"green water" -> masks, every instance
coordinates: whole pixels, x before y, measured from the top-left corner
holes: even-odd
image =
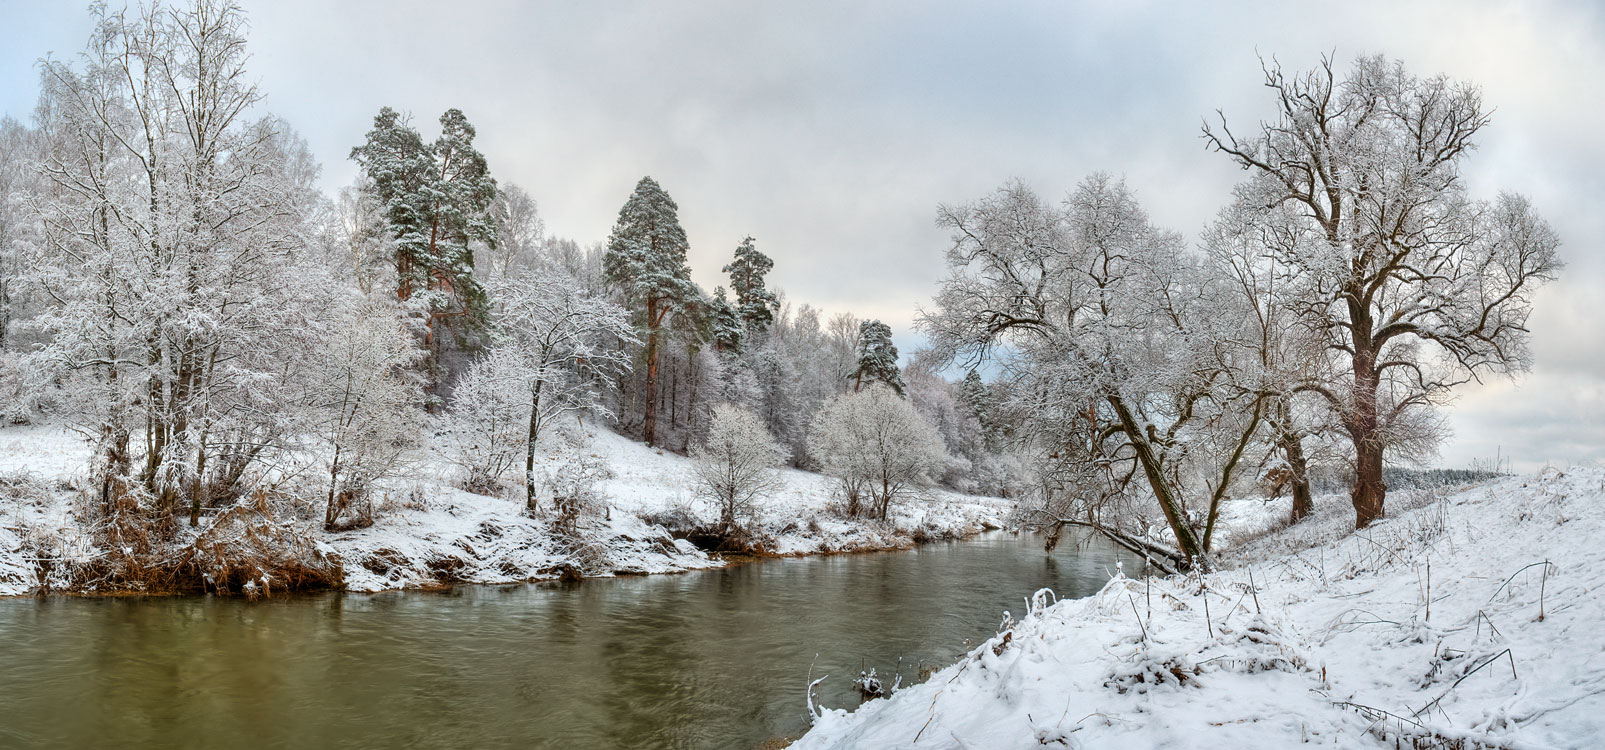
[[[1037,538],[994,534],[973,541],[927,545],[912,551],[772,561],[681,575],[503,587],[463,587],[452,591],[299,596],[254,602],[216,598],[0,599],[0,748],[60,747],[67,748],[750,748],[772,737],[794,737],[806,729],[804,694],[807,676],[829,674],[819,693],[828,707],[852,707],[858,702],[850,682],[865,666],[917,680],[922,667],[943,667],[995,630],[1004,610],[1023,611],[1025,597],[1046,586],[1069,598],[1095,592],[1120,560],[1134,573],[1142,561],[1103,543],[1066,544],[1045,555]]]

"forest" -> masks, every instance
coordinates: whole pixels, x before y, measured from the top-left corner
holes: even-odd
[[[1605,579],[1605,475],[1591,417],[1600,407],[1586,222],[1588,157],[1556,167],[1537,144],[1587,120],[1579,103],[1539,126],[1502,72],[1484,89],[1443,51],[1444,23],[1389,54],[1326,51],[1297,66],[1264,52],[1242,81],[1169,48],[1192,9],[852,7],[478,5],[297,7],[309,20],[382,7],[391,17],[343,27],[341,85],[418,79],[338,103],[257,76],[332,58],[284,61],[281,8],[229,0],[92,3],[87,41],[37,59],[33,110],[0,121],[0,746],[559,747],[1399,747],[1474,750],[1585,746],[1605,731],[1605,668],[1594,664]],[[421,18],[439,27],[416,67],[383,68]],[[1521,56],[1465,31],[1468,49],[1531,72]],[[1221,100],[1178,128],[1163,103],[1195,104],[1200,91]],[[1489,458],[1450,454],[1471,423]],[[496,63],[442,87],[459,64]],[[579,170],[559,158],[604,144]],[[1208,187],[1187,158],[1227,176]],[[1326,36],[1276,32],[1283,48]],[[1334,39],[1358,13],[1335,12]]]
[[[886,324],[790,301],[775,289],[785,274],[751,236],[732,239],[727,284],[707,291],[691,281],[679,204],[649,175],[635,184],[605,242],[548,236],[537,203],[523,187],[498,181],[466,114],[452,108],[424,129],[401,109],[382,108],[349,152],[361,176],[332,196],[317,188],[321,168],[291,123],[258,111],[263,94],[250,81],[244,11],[224,1],[188,6],[96,11],[96,32],[80,54],[39,64],[41,95],[30,125],[7,118],[0,127],[0,402],[10,423],[62,423],[91,444],[83,520],[107,551],[84,574],[107,586],[149,587],[181,558],[190,586],[203,577],[195,540],[228,523],[247,530],[301,518],[329,534],[372,525],[376,496],[425,449],[455,466],[454,484],[470,493],[515,495],[558,536],[573,537],[607,506],[593,488],[602,471],[571,427],[591,418],[655,448],[693,457],[702,493],[720,508],[712,533],[761,547],[746,527],[784,465],[833,475],[845,515],[886,521],[889,506],[932,486],[1017,500],[1016,522],[1041,528],[1085,525],[1145,547],[1178,568],[1208,565],[1222,501],[1271,487],[1294,498],[1290,521],[1310,513],[1312,476],[1347,483],[1357,528],[1385,517],[1386,472],[1430,457],[1442,434],[1440,406],[1465,382],[1525,371],[1533,292],[1560,272],[1557,235],[1522,195],[1470,196],[1461,170],[1490,114],[1476,87],[1441,76],[1420,79],[1386,57],[1361,57],[1340,77],[1331,58],[1309,72],[1264,67],[1277,116],[1244,133],[1221,115],[1202,129],[1207,148],[1246,173],[1197,244],[1152,223],[1125,180],[1095,172],[1057,201],[1016,180],[975,201],[940,205],[936,221],[951,234],[946,276],[918,323],[927,344],[902,358]],[[551,450],[567,456],[556,468],[536,465]]]

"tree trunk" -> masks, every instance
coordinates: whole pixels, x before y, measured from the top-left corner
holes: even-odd
[[[1384,503],[1386,488],[1382,475],[1383,463],[1383,451],[1380,442],[1372,437],[1356,442],[1357,457],[1356,468],[1356,479],[1351,498],[1356,514],[1356,529],[1364,528],[1384,517]]]
[[[341,453],[341,447],[336,443],[333,460],[330,467],[330,484],[327,496],[324,528],[328,531],[333,531],[339,514],[336,502]]]
[[[659,332],[657,316],[658,299],[648,299],[647,306],[648,335],[646,356],[647,362],[647,374],[645,387],[644,424],[644,440],[649,447],[654,446],[658,396],[657,389],[659,342]]]
[[[1296,523],[1313,512],[1313,503],[1309,480],[1307,459],[1302,449],[1301,437],[1292,422],[1291,407],[1286,398],[1281,398],[1278,403],[1276,424],[1278,445],[1288,466],[1289,474],[1288,483],[1291,487],[1292,505],[1289,523]]]
[[[1111,395],[1106,399],[1114,408],[1126,435],[1136,453],[1141,467],[1176,539],[1180,551],[1190,565],[1202,563],[1208,565],[1201,542],[1198,537],[1187,523],[1182,506],[1164,477],[1163,470],[1145,434],[1119,396]]]
[[[1386,488],[1382,476],[1384,445],[1378,418],[1377,393],[1379,378],[1376,368],[1376,347],[1372,339],[1372,321],[1364,308],[1351,304],[1350,312],[1355,353],[1352,364],[1354,379],[1353,407],[1345,425],[1355,448],[1355,482],[1350,496],[1356,514],[1355,529],[1365,528],[1383,517]]]
[[[544,379],[536,381],[532,394],[531,412],[528,427],[526,453],[526,466],[525,477],[527,509],[532,512],[536,510],[537,504],[535,483],[533,475],[536,449],[539,433],[539,406]]]

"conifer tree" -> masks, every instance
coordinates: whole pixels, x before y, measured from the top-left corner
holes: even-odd
[[[744,334],[741,320],[735,308],[730,305],[725,289],[717,286],[710,308],[710,316],[712,328],[711,335],[717,350],[737,353],[741,350]]]
[[[493,249],[497,243],[496,225],[489,210],[498,193],[495,180],[489,176],[486,158],[472,146],[476,131],[460,110],[450,109],[440,117],[441,136],[428,145],[397,111],[385,106],[375,118],[364,145],[352,149],[351,158],[363,167],[383,208],[389,234],[393,237],[397,300],[422,304],[426,325],[425,341],[432,378],[438,385],[439,323],[456,320],[472,328],[484,323],[487,299],[482,287],[473,275],[473,248],[477,242]]]
[[[774,315],[780,306],[776,294],[765,287],[765,275],[773,269],[773,260],[756,249],[753,237],[747,236],[735,251],[734,260],[721,270],[730,275],[731,291],[736,295],[736,309],[743,324],[748,333],[762,336],[774,322]]]
[[[603,259],[604,270],[607,280],[621,288],[631,306],[638,306],[646,333],[646,388],[644,410],[644,438],[649,446],[655,443],[661,330],[671,313],[682,311],[699,298],[699,290],[690,279],[690,270],[686,259],[688,244],[685,233],[678,220],[677,204],[650,176],[642,178],[620,211]]]
[[[898,351],[892,340],[890,327],[878,320],[863,321],[860,326],[858,367],[854,379],[854,392],[860,391],[866,378],[872,382],[877,381],[884,383],[901,396],[905,394],[905,385],[898,364]]]

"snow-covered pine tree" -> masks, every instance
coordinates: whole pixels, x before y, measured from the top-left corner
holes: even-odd
[[[710,320],[712,328],[712,337],[717,351],[739,353],[742,347],[744,332],[741,320],[735,308],[730,305],[725,289],[717,286],[710,304]]]
[[[654,445],[657,437],[658,385],[662,330],[670,315],[681,311],[700,298],[700,291],[690,279],[690,269],[686,259],[688,244],[684,230],[679,224],[677,203],[649,176],[642,178],[620,211],[603,259],[604,272],[609,282],[620,288],[632,306],[639,306],[641,325],[646,329],[644,423],[644,439],[648,445]]]
[[[484,156],[473,147],[475,130],[460,110],[449,109],[440,117],[441,136],[429,145],[397,111],[385,106],[375,118],[364,145],[353,148],[350,157],[362,167],[383,206],[389,232],[394,241],[397,299],[418,304],[425,323],[425,339],[432,390],[437,389],[444,375],[440,366],[442,323],[472,330],[485,321],[487,295],[474,276],[474,247],[480,244],[493,249],[497,244],[497,224],[489,210],[498,193]]]
[[[854,379],[854,392],[861,389],[866,379],[884,383],[899,395],[905,395],[905,385],[898,364],[898,351],[893,341],[890,327],[876,319],[861,322],[858,346],[858,364]]]
[[[765,275],[773,269],[773,260],[755,248],[755,239],[748,235],[736,249],[733,261],[721,269],[730,276],[732,290],[736,299],[736,310],[749,336],[763,336],[773,323],[775,314],[779,308],[779,301],[775,293],[765,287]]]

